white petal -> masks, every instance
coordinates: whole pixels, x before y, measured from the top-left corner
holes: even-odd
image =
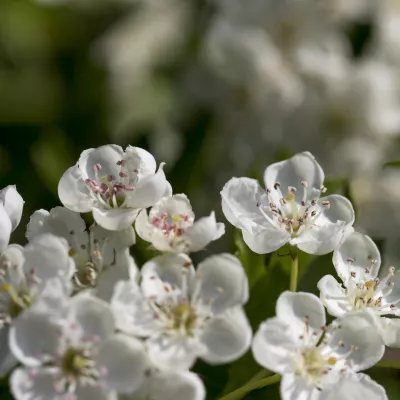
[[[57,353],[60,338],[58,327],[45,312],[37,312],[33,310],[28,310],[15,320],[10,330],[9,341],[9,345],[12,352],[17,359],[25,365],[33,367],[41,365],[47,357],[54,357]]]
[[[131,171],[137,170],[138,172],[139,180],[147,176],[155,173],[156,169],[156,162],[152,154],[147,151],[143,149],[138,147],[128,146],[125,151],[125,159],[127,162],[127,169]]]
[[[138,389],[142,383],[145,375],[145,371],[149,364],[145,351],[143,343],[137,339],[119,334],[113,336],[106,340],[100,349],[97,359],[99,366],[104,367],[107,371],[103,379],[108,387],[121,393],[130,393]]]
[[[12,226],[12,231],[14,231],[19,224],[22,216],[24,201],[21,196],[17,191],[15,185],[10,185],[1,190],[0,191],[0,203],[3,203],[4,208],[10,219]]]
[[[4,250],[7,246],[9,243],[11,233],[12,229],[12,225],[11,221],[2,204],[0,204],[0,252]]]
[[[351,202],[345,197],[340,195],[330,195],[320,199],[318,204],[322,204],[322,202],[329,201],[329,208],[325,208],[321,215],[319,216],[315,222],[315,225],[325,225],[329,223],[336,223],[340,221],[344,222],[348,225],[352,225],[354,223],[355,217],[354,209]]]
[[[294,331],[291,329],[290,322],[286,322],[276,317],[267,320],[261,324],[258,330],[254,336],[252,347],[253,356],[258,363],[264,367],[278,373],[285,373],[291,371],[297,347],[297,338]]]
[[[171,289],[181,290],[186,283],[189,290],[193,286],[194,274],[194,268],[191,260],[187,255],[180,253],[182,254],[165,254],[161,256],[158,256],[145,263],[141,270],[142,280],[141,287],[146,298],[154,295],[157,299],[162,300],[164,296],[168,296]],[[167,283],[169,287],[168,291],[164,291]]]
[[[254,253],[263,254],[274,252],[283,246],[290,241],[290,235],[284,230],[278,229],[272,225],[268,226],[257,234],[253,235],[244,229],[242,232],[244,241]]]
[[[159,336],[150,337],[146,342],[146,346],[149,357],[153,363],[163,369],[177,369],[186,370],[191,368],[200,354],[205,352],[206,350],[196,338],[192,338],[185,336],[171,336],[161,335]]]
[[[266,203],[266,192],[261,187],[257,180],[246,178],[233,178],[227,182],[221,192],[222,200],[222,209],[228,221],[237,228],[246,230],[253,235],[259,233],[265,226],[269,224],[265,217],[261,214],[259,207],[257,206],[258,202]]]
[[[111,231],[124,230],[128,228],[132,225],[136,218],[138,214],[139,210],[136,209],[126,208],[102,209],[95,207],[97,208],[93,208],[93,216],[96,222],[103,228]]]
[[[307,200],[317,200],[320,196],[320,189],[323,184],[324,178],[324,172],[312,154],[307,152],[297,154],[291,158],[277,163],[272,164],[266,168],[264,175],[264,180],[266,188],[273,189],[275,183],[280,182],[282,192],[285,194],[288,187],[301,188],[301,181],[307,182],[308,185]]]
[[[332,347],[337,347],[339,342],[343,342],[344,346],[335,351],[339,354],[345,354],[351,351],[353,346],[357,347],[355,351],[351,352],[347,359],[352,360],[354,370],[359,371],[370,368],[378,362],[383,356],[385,348],[380,335],[377,331],[375,318],[371,310],[365,310],[357,312],[352,312],[339,319],[340,327],[333,332],[328,344]]]
[[[69,318],[73,321],[78,323],[82,329],[83,336],[89,338],[96,336],[103,340],[110,336],[114,332],[115,326],[114,316],[108,304],[101,300],[91,296],[86,293],[82,293],[75,296],[71,299]]]
[[[325,275],[317,284],[317,286],[320,291],[321,300],[326,307],[329,313],[330,314],[336,317],[339,317],[352,310],[353,309],[351,305],[348,300],[345,289],[338,283],[334,277],[330,275]]]
[[[194,252],[199,251],[203,249],[212,241],[219,239],[225,232],[225,225],[222,223],[217,223],[215,218],[215,214],[216,213],[212,212],[209,217],[205,217],[201,218],[195,222],[193,226],[188,228],[185,232],[184,237],[189,246],[190,252]]]
[[[163,170],[164,164],[161,164],[156,174],[147,176],[140,180],[134,190],[126,201],[128,206],[134,208],[145,208],[150,207],[156,204],[162,197],[166,189],[167,185],[167,181]]]
[[[69,255],[69,246],[65,239],[57,237],[51,234],[43,234],[36,237],[25,247],[24,252],[25,261],[24,266],[25,273],[31,273],[31,271],[35,271],[36,276],[43,281],[56,276],[69,280],[74,272],[75,266],[73,259]]]
[[[147,300],[143,295],[137,283],[133,281],[124,281],[116,283],[114,290],[114,293],[110,303],[116,320],[116,327],[123,332],[138,336],[143,336],[145,337],[153,334],[159,330],[158,325],[154,317],[154,311],[149,305]]]
[[[4,326],[0,331],[0,378],[2,378],[12,370],[18,363],[18,361],[12,353],[10,348],[8,339],[9,335],[10,326]]]
[[[317,296],[305,292],[294,293],[285,290],[279,297],[276,304],[276,316],[284,321],[290,321],[291,328],[300,335],[304,333],[305,326],[304,322],[307,317],[309,329],[320,331],[321,327],[326,324],[325,311],[323,305]]]
[[[172,371],[155,370],[151,371],[150,375],[143,384],[138,397],[142,399],[163,400],[175,400],[179,399],[186,400],[205,400],[206,394],[204,386],[200,378],[196,374],[185,371]]]
[[[381,262],[381,258],[380,253],[376,245],[371,238],[358,232],[354,232],[346,238],[346,239],[339,248],[333,254],[333,263],[340,278],[345,282],[351,278],[356,282],[362,282],[376,278],[378,274]],[[351,272],[355,272],[355,277],[351,277]],[[377,263],[372,263],[375,259]],[[366,268],[368,268],[368,272],[366,274]]]
[[[135,226],[136,231],[140,238],[151,243],[152,233],[154,229],[150,222],[149,223],[149,218],[146,209],[144,209],[139,212],[137,219],[136,217]]]
[[[374,381],[367,375],[359,373],[355,376],[349,375],[346,377],[341,379],[340,382],[329,390],[324,391],[324,400],[330,400],[387,400],[388,398],[386,394],[385,389]]]
[[[122,160],[124,154],[122,148],[116,145],[104,145],[94,149],[88,149],[81,153],[78,163],[84,180],[88,178],[97,180],[93,168],[97,164],[101,165],[101,170],[99,172],[99,176],[109,175],[118,176],[120,168],[117,164],[118,161]]]
[[[47,313],[50,316],[51,315],[60,317],[65,315],[69,304],[69,300],[72,290],[72,286],[69,280],[65,282],[65,279],[56,276],[56,277],[49,278],[44,281],[36,295],[35,301],[31,307],[33,309]]]
[[[385,297],[385,302],[389,304],[392,303],[398,303],[396,302],[400,300],[400,270],[397,270],[394,275],[394,280],[393,278],[394,285],[390,294],[386,296]],[[381,270],[381,276],[384,276],[390,271],[386,270],[388,271]]]
[[[75,391],[76,400],[118,400],[118,395],[116,391],[110,390],[106,387],[98,386],[78,385]]]
[[[285,374],[282,378],[280,386],[280,394],[282,400],[320,400],[324,399],[322,392],[318,391],[315,387],[307,385],[305,381],[299,378],[294,374]]]
[[[121,251],[116,254],[116,263],[107,267],[106,269],[102,271],[97,281],[96,290],[95,289],[96,296],[105,301],[109,302],[113,294],[116,283],[120,281],[135,280],[138,273],[138,269],[134,260],[129,254],[128,248],[126,251]]]
[[[16,400],[65,400],[65,394],[58,394],[55,389],[55,383],[60,374],[53,368],[43,368],[37,369],[30,373],[28,369],[18,368],[11,374],[10,383],[11,391]]]
[[[180,215],[185,215],[192,219],[195,217],[189,200],[185,194],[177,194],[171,197],[164,197],[159,200],[152,208],[149,214],[150,218],[154,216],[160,216],[161,212],[165,212],[169,215],[177,214]]]
[[[396,348],[400,348],[400,319],[396,318],[392,318],[380,317],[378,320],[378,328],[384,342],[386,346]]]
[[[63,175],[60,180],[58,187],[58,193],[60,200],[65,207],[73,211],[83,213],[91,211],[92,205],[92,200],[89,194],[89,190],[86,185],[82,177],[81,171],[79,170],[78,163],[74,166],[69,168]]]
[[[198,265],[197,276],[200,283],[200,289],[199,296],[204,304],[210,304],[214,313],[219,313],[231,307],[243,304],[247,302],[249,293],[248,280],[242,265],[238,258],[226,253],[209,257]]]
[[[203,332],[200,339],[207,349],[206,353],[202,354],[200,357],[210,364],[218,364],[231,362],[246,353],[250,346],[252,337],[252,330],[242,307],[235,307],[214,318],[208,323]]]
[[[55,207],[49,212],[42,209],[37,211],[30,217],[30,221],[27,226],[26,237],[30,242],[34,237],[44,233],[50,233],[56,236],[62,237],[66,239],[71,247],[78,253],[82,251],[82,246],[88,247],[89,238],[86,229],[86,225],[80,214],[63,207]]]

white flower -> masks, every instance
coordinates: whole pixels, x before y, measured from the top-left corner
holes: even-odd
[[[363,390],[363,376],[357,375],[357,372],[369,368],[379,361],[383,355],[385,347],[371,320],[369,313],[360,312],[349,314],[327,326],[323,304],[315,295],[307,293],[301,293],[283,292],[276,303],[276,317],[269,319],[262,323],[254,338],[252,349],[256,361],[266,368],[283,375],[280,390],[282,400],[314,399],[326,399],[325,395],[345,378],[354,379],[354,385],[358,385],[359,390]],[[333,398],[339,400],[352,399],[353,391]]]
[[[230,362],[245,353],[250,344],[252,333],[242,306],[248,299],[248,282],[242,266],[237,258],[227,254],[210,257],[199,264],[196,272],[189,257],[184,254],[169,253],[155,258],[146,263],[141,270],[142,276],[141,288],[134,282],[118,282],[111,303],[117,319],[117,327],[124,332],[145,338],[149,356],[157,366],[189,369],[198,357],[212,364]]]
[[[378,278],[381,261],[379,250],[373,241],[367,236],[354,231],[333,254],[333,263],[338,274],[343,283],[343,287],[332,275],[325,275],[318,283],[318,287],[321,293],[321,299],[331,315],[339,317],[353,310],[368,310],[376,316],[376,325],[384,340],[386,345],[394,347],[400,347],[400,319],[390,317],[400,317],[400,309],[396,306],[400,301],[400,270],[395,271],[394,267],[388,268],[387,274],[382,279]]]
[[[354,221],[354,210],[349,200],[339,195],[332,195],[320,198],[325,189],[323,185],[324,177],[323,171],[312,155],[305,151],[287,160],[267,166],[264,175],[266,190],[262,189],[257,180],[246,178],[232,178],[224,187],[221,193],[222,199],[222,208],[227,220],[242,231],[244,240],[253,251],[260,254],[272,252],[289,243],[310,254],[326,254],[337,248],[351,227]]]
[[[146,371],[146,377],[140,389],[132,395],[128,396],[120,396],[120,400],[174,400],[178,399],[187,400],[204,400],[206,397],[205,389],[201,379],[195,374],[187,371],[161,370],[153,367]]]
[[[135,225],[138,235],[143,239],[152,243],[155,248],[161,251],[180,252],[195,252],[203,249],[212,241],[219,239],[225,233],[225,228],[223,223],[216,223],[215,214],[213,211],[209,217],[202,218],[194,222],[195,217],[190,203],[185,194],[178,194],[171,197],[164,197],[151,209],[148,215],[146,210],[142,210],[138,216]]]
[[[132,227],[119,231],[108,231],[98,226],[94,226],[87,230],[85,222],[77,213],[62,207],[56,207],[49,212],[45,210],[38,210],[33,214],[27,227],[26,237],[30,240],[43,233],[50,233],[66,239],[70,247],[69,253],[75,262],[76,270],[72,280],[76,292],[85,289],[94,289],[97,296],[108,301],[111,297],[115,283],[120,280],[134,279],[137,273],[137,267],[129,252],[129,247],[135,243],[135,235]]]
[[[88,212],[93,211],[93,217],[98,224],[107,230],[119,230],[127,228],[133,223],[140,209],[153,206],[170,188],[165,176],[162,163],[157,173],[155,159],[151,154],[141,148],[128,146],[125,151],[118,145],[106,145],[93,149],[84,150],[81,155],[76,165],[68,169],[61,178],[58,189],[60,199],[64,206],[75,212]]]
[[[41,310],[31,309],[10,329],[10,346],[14,354],[24,366],[14,371],[10,380],[11,390],[16,400],[40,399],[45,400],[113,400],[117,398],[117,392],[129,393],[141,386],[147,361],[142,343],[136,339],[118,334],[114,334],[114,318],[107,304],[101,300],[84,294],[79,294],[71,299],[66,309],[61,312],[61,316],[57,318]]]
[[[8,186],[1,190],[0,191],[0,251],[4,250],[7,246],[9,242],[11,232],[15,230],[21,220],[23,208],[24,201],[20,195],[17,191],[15,186]]]

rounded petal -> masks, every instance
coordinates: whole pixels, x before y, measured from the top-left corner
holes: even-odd
[[[69,255],[69,246],[65,239],[49,234],[43,234],[33,238],[31,242],[25,247],[24,252],[25,262],[23,267],[26,273],[30,273],[31,271],[35,271],[35,274],[42,282],[53,277],[60,277],[69,280],[75,271],[75,264],[73,260]]]
[[[338,249],[333,254],[333,264],[340,278],[345,282],[350,278],[357,282],[362,282],[372,280],[377,277],[381,262],[381,258],[380,253],[376,245],[370,237],[354,231],[352,234],[348,236]],[[354,272],[355,276],[350,275]]]
[[[13,355],[9,346],[9,334],[10,326],[4,326],[0,331],[0,378],[2,378],[10,372],[18,363],[18,361],[14,355]]]
[[[109,337],[114,332],[115,326],[114,317],[109,305],[105,302],[86,293],[82,293],[72,297],[70,305],[70,313],[69,318],[80,325],[84,337],[91,337],[96,336],[103,340]]]
[[[179,399],[190,400],[205,400],[206,396],[205,388],[202,381],[196,374],[185,371],[173,371],[153,370],[142,386],[138,398],[152,399],[157,400],[175,400]]]
[[[107,175],[119,176],[120,168],[117,164],[118,161],[122,160],[124,153],[121,147],[117,145],[104,145],[94,149],[88,149],[81,153],[78,163],[83,179],[96,179],[93,167],[98,164],[102,167],[99,173],[100,176]]]
[[[135,226],[136,231],[139,236],[139,237],[148,242],[152,242],[151,241],[152,234],[154,227],[150,224],[148,215],[146,209],[144,209],[139,212],[137,219],[136,217]]]
[[[136,218],[138,214],[139,210],[135,209],[126,208],[104,209],[97,208],[93,208],[93,216],[96,222],[103,228],[111,231],[124,230],[128,228],[132,225]]]
[[[385,389],[374,381],[367,375],[359,373],[355,376],[349,375],[341,379],[338,384],[337,384],[329,390],[324,391],[324,399],[329,400],[384,400],[388,399]]]
[[[89,191],[82,177],[78,164],[69,168],[63,175],[60,180],[58,187],[58,193],[60,200],[65,207],[73,211],[81,213],[90,212],[92,208],[92,200],[90,196]]]
[[[247,276],[239,259],[226,253],[209,257],[199,264],[197,270],[197,275],[200,285],[199,299],[205,304],[210,304],[214,313],[219,313],[229,308],[246,303],[248,299],[249,289]]]
[[[101,386],[78,385],[75,391],[76,400],[118,400],[118,395],[116,391],[105,388]]]
[[[290,326],[298,336],[304,333],[305,325],[305,319],[307,319],[309,329],[318,331],[319,332],[322,326],[326,325],[325,311],[323,305],[317,296],[309,293],[302,292],[296,293],[285,291],[279,297],[276,304],[276,314],[278,318],[284,321],[290,321]]]
[[[10,386],[12,394],[16,400],[65,400],[65,394],[61,394],[57,393],[55,384],[60,373],[54,368],[43,368],[37,369],[32,372],[24,368],[18,368],[12,373],[10,380]]]
[[[307,197],[309,201],[318,199],[320,196],[320,190],[324,180],[324,172],[312,154],[308,152],[302,152],[286,160],[272,164],[265,169],[264,176],[265,187],[272,189],[277,181],[280,183],[283,192],[289,187],[293,187],[297,188],[301,187],[301,182],[307,182],[308,186]]]
[[[10,185],[1,190],[0,191],[0,203],[2,203],[6,212],[7,213],[12,225],[12,231],[14,231],[19,224],[22,216],[24,201],[21,196],[17,191],[15,185]]]
[[[12,224],[10,219],[2,204],[0,204],[0,252],[2,251],[8,246],[12,229]]]
[[[291,371],[294,356],[298,346],[295,334],[288,323],[276,317],[267,320],[261,324],[254,337],[252,348],[253,355],[256,361],[263,367],[282,374]]]
[[[188,244],[189,250],[190,252],[194,252],[202,250],[212,241],[219,239],[225,232],[225,225],[222,223],[217,223],[215,218],[215,214],[213,211],[210,216],[201,218],[195,222],[193,226],[188,228],[185,232],[185,240]]]
[[[127,162],[127,169],[131,171],[136,170],[138,171],[139,180],[147,176],[154,174],[156,170],[156,162],[152,154],[147,151],[143,149],[138,147],[128,146],[125,151],[125,159]]]
[[[254,235],[245,230],[242,231],[244,241],[249,247],[253,252],[260,254],[265,254],[273,252],[277,250],[283,246],[290,241],[290,235],[284,230],[279,229],[271,225],[262,230],[258,234]]]
[[[222,202],[222,209],[226,218],[231,224],[240,229],[243,229],[254,235],[260,232],[269,223],[260,211],[260,208],[256,205],[263,200],[266,201],[266,192],[261,187],[257,180],[246,178],[233,178],[227,182],[221,192]]]
[[[15,357],[26,366],[33,367],[39,366],[44,362],[51,360],[57,353],[60,337],[58,327],[46,312],[37,312],[33,310],[28,310],[15,320],[10,330],[9,339],[9,345],[12,352]]]
[[[385,349],[382,339],[376,327],[375,316],[367,310],[350,313],[339,319],[340,327],[334,330],[328,344],[333,348],[340,348],[336,351],[339,355],[350,353],[346,358],[352,361],[353,367],[355,371],[359,371],[367,369],[376,364],[383,356]],[[339,342],[342,346],[337,346]]]
[[[181,291],[186,284],[188,290],[193,287],[195,271],[191,259],[186,255],[182,253],[178,254],[171,253],[158,256],[145,263],[141,270],[142,279],[141,286],[143,293],[146,297],[154,296],[160,300],[171,293],[172,289]],[[168,285],[168,291],[165,290],[166,285]]]
[[[332,316],[339,317],[352,310],[353,308],[349,302],[346,293],[345,289],[338,283],[334,277],[330,275],[325,275],[317,284],[317,286],[320,291],[320,297],[327,310]]]
[[[146,337],[152,335],[159,329],[156,321],[154,318],[154,311],[149,305],[147,300],[143,295],[137,283],[133,281],[122,281],[115,284],[114,292],[110,304],[115,316],[116,322],[116,327],[123,332],[133,335]]]
[[[294,374],[285,374],[282,378],[280,386],[280,394],[282,400],[320,400],[324,399],[323,395],[316,388],[312,386],[308,386],[304,380],[299,378]]]
[[[392,318],[380,317],[377,322],[378,322],[378,328],[384,342],[386,346],[396,348],[400,348],[400,319],[396,318]]]
[[[340,195],[330,195],[320,199],[318,203],[321,204],[324,202],[329,201],[329,208],[325,208],[321,214],[315,222],[315,225],[325,225],[331,223],[345,222],[346,225],[351,225],[354,223],[355,217],[354,209],[351,202],[345,197]]]
[[[201,342],[205,345],[207,351],[200,357],[210,364],[218,364],[230,362],[240,357],[246,353],[250,346],[252,338],[252,330],[242,307],[235,307],[212,319],[205,328],[200,338]]]
[[[138,389],[142,383],[145,375],[145,371],[148,367],[149,363],[145,351],[143,343],[137,339],[119,334],[113,336],[106,340],[100,349],[97,359],[99,366],[104,368],[106,372],[103,380],[107,387],[121,393],[130,393]]]
[[[140,180],[134,190],[126,201],[129,207],[138,209],[151,207],[157,203],[161,199],[165,192],[167,185],[167,181],[163,169],[164,165],[162,162],[156,174],[149,175]]]

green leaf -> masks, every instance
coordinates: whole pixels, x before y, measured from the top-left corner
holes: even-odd
[[[400,160],[394,160],[396,161],[391,161],[384,164],[383,167],[383,168],[390,167],[398,167],[396,168],[400,167]]]

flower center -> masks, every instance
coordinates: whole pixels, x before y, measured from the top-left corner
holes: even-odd
[[[97,379],[97,374],[95,373],[93,360],[90,359],[91,354],[87,350],[83,350],[74,348],[68,348],[64,354],[61,360],[61,368],[64,374],[77,378],[84,376],[90,376],[94,379]]]
[[[163,235],[171,238],[180,237],[188,227],[192,225],[191,219],[188,215],[184,214],[169,214],[164,211],[158,216],[154,216],[151,222],[153,227],[162,231]]]
[[[286,196],[283,195],[278,181],[274,185],[274,189],[275,193],[272,193],[272,189],[267,188],[268,206],[259,202],[257,204],[261,212],[268,221],[279,228],[284,229],[294,237],[299,235],[303,230],[312,225],[325,209],[329,209],[330,205],[330,201],[322,201],[317,206],[317,200],[308,200],[308,184],[302,180],[301,185],[303,189],[303,193],[299,202],[300,197],[296,197],[298,190],[294,187],[288,187],[288,191]],[[327,190],[323,185],[319,190],[322,194]]]
[[[134,186],[138,181],[138,170],[128,170],[127,165],[127,160],[121,160],[116,163],[121,168],[117,178],[113,175],[101,175],[99,174],[102,169],[101,164],[94,164],[93,169],[95,179],[87,178],[85,182],[90,191],[92,198],[98,202],[104,207],[108,209],[115,208],[121,208],[126,207],[126,196],[127,192],[131,192],[134,190]]]
[[[327,374],[328,368],[335,365],[337,361],[335,357],[331,356],[327,358],[323,356],[321,347],[312,347],[310,348],[306,348],[302,350],[300,359],[298,365],[296,369],[296,373],[300,376],[309,380],[315,381],[319,380],[323,376]]]

